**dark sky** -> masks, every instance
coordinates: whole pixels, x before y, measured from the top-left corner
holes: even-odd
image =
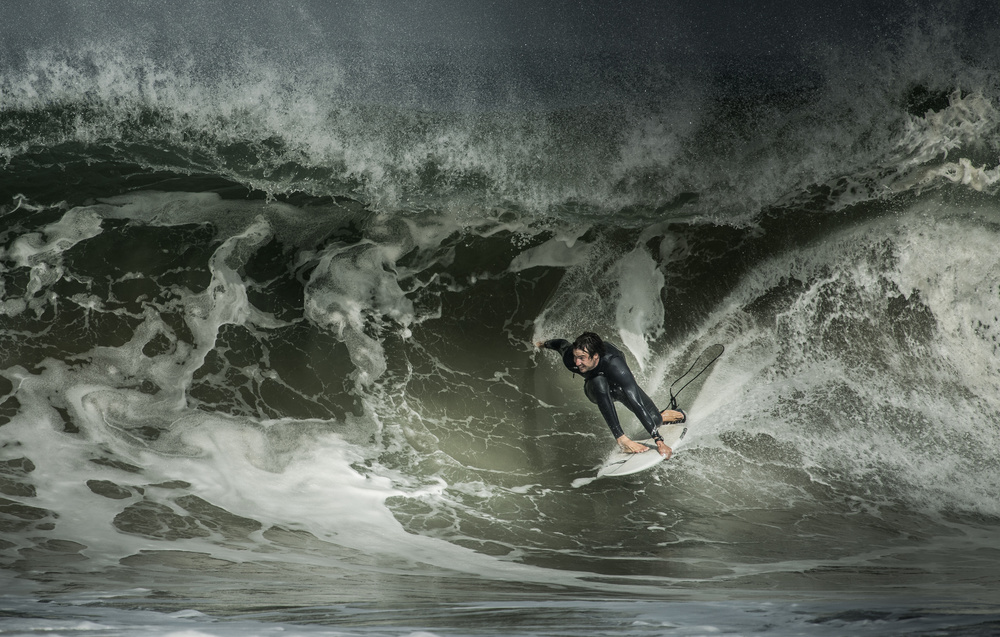
[[[561,50],[601,49],[688,50],[699,54],[726,55],[810,46],[818,43],[863,41],[894,36],[908,18],[931,9],[937,14],[959,11],[968,16],[974,3],[918,2],[903,0],[848,0],[805,2],[798,0],[684,0],[628,0],[402,0],[373,2],[369,0],[302,0],[282,2],[246,0],[4,0],[0,5],[0,33],[8,44],[35,46],[77,40],[99,41],[127,34],[159,35],[175,43],[220,42],[283,42],[288,46],[411,48],[446,45],[486,49],[539,48]]]

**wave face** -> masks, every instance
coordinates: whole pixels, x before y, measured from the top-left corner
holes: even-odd
[[[115,634],[221,629],[311,634],[306,626],[467,632],[517,626],[526,634],[547,634],[555,612],[563,627],[584,632],[651,625],[743,631],[863,631],[875,619],[885,635],[935,629],[987,634],[995,621],[1000,458],[1000,202],[1000,79],[986,13],[974,7],[901,15],[876,3],[841,8],[856,19],[878,17],[882,31],[848,34],[820,10],[721,16],[666,5],[622,10],[595,5],[580,14],[522,3],[513,14],[422,2],[396,12],[304,2],[284,7],[121,4],[116,37],[100,39],[107,3],[25,5],[5,22],[0,81],[0,575],[21,630],[59,630],[93,618]],[[711,344],[724,344],[725,354],[678,398],[690,417],[687,440],[670,462],[627,480],[591,480],[613,443],[599,414],[555,356],[530,344],[595,330],[624,349],[638,380],[662,409],[674,383]],[[792,599],[803,613],[773,610]],[[640,425],[620,408],[628,434]],[[746,32],[769,33],[767,47]]]

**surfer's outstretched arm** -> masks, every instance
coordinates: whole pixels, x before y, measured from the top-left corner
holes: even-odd
[[[536,348],[542,349],[542,348],[555,350],[561,353],[565,351],[571,344],[570,342],[564,339],[552,339],[545,341],[536,341],[534,344]]]

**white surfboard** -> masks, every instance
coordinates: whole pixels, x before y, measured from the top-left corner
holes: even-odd
[[[656,443],[652,438],[638,442],[651,448],[651,451],[639,453],[625,453],[617,444],[598,472],[597,477],[618,476],[630,475],[651,468],[665,459],[656,451]],[[687,427],[683,425],[664,425],[659,428],[659,432],[665,443],[675,452],[681,440],[686,433]]]

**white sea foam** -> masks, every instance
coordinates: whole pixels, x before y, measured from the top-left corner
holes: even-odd
[[[664,284],[664,277],[656,262],[644,248],[636,248],[617,263],[615,267],[620,295],[617,305],[615,322],[622,341],[636,358],[641,369],[645,368],[651,352],[648,344],[663,335],[664,308],[661,296]]]
[[[311,49],[309,65],[285,50],[281,56],[246,46],[228,51],[210,64],[183,47],[166,53],[127,39],[86,44],[69,54],[50,49],[28,51],[13,71],[0,78],[5,111],[42,117],[52,108],[82,109],[86,115],[51,118],[49,127],[24,124],[0,151],[10,161],[40,144],[48,148],[62,143],[150,145],[165,152],[136,154],[135,161],[150,168],[220,175],[270,193],[293,191],[356,196],[383,210],[420,210],[429,206],[459,212],[474,207],[510,207],[537,216],[572,217],[576,209],[599,217],[664,214],[745,224],[773,203],[809,200],[816,186],[829,186],[833,210],[955,178],[977,188],[991,188],[990,165],[970,172],[960,160],[981,164],[975,157],[997,130],[995,83],[987,72],[956,71],[954,43],[917,23],[906,46],[876,50],[864,65],[818,54],[810,61],[823,80],[818,87],[777,84],[728,114],[731,103],[695,69],[674,69],[659,76],[655,106],[617,105],[598,116],[552,118],[545,108],[439,110],[369,95],[374,78],[344,72],[344,62],[334,50]],[[933,93],[954,91],[947,107],[911,115],[901,105],[915,85]],[[784,106],[779,96],[795,92],[803,101]],[[475,87],[461,86],[470,96],[475,103]]]
[[[876,491],[919,507],[940,510],[956,507],[995,516],[997,507],[988,493],[995,488],[995,442],[993,414],[998,413],[995,352],[996,316],[1000,314],[995,285],[998,265],[989,248],[997,239],[980,221],[997,214],[995,210],[958,208],[934,199],[910,209],[904,216],[862,224],[805,251],[794,251],[756,269],[720,311],[721,320],[707,338],[728,339],[727,353],[693,408],[719,432],[738,430],[761,433],[795,444],[816,476],[835,474],[863,485],[875,480]],[[805,284],[790,291],[790,304],[773,318],[775,325],[740,319],[740,307],[769,291],[788,286],[790,279]]]

